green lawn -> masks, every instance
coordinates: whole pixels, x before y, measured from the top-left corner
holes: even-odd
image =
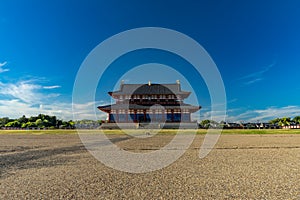
[[[224,129],[226,130],[222,130],[222,134],[300,134],[300,129],[260,129],[262,130],[256,129]],[[38,135],[43,134],[78,134],[77,130],[0,130],[0,134],[34,134]],[[184,134],[195,133],[195,130],[179,130],[179,131],[171,129],[164,129],[159,131],[159,134],[175,134],[179,133]],[[130,131],[131,134],[142,134],[147,132],[151,132],[156,133],[155,129],[153,130],[146,130],[141,129],[137,130],[127,130],[125,131]],[[102,131],[106,134],[123,134],[125,133],[121,130],[104,130]],[[99,130],[80,130],[80,133],[101,133],[101,131]],[[200,130],[197,130],[197,134],[206,134],[207,130],[202,129],[198,129]]]

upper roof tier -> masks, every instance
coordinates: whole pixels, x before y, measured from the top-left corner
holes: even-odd
[[[181,90],[181,86],[179,82],[174,84],[153,84],[149,82],[148,84],[122,84],[121,82],[120,89],[112,92],[108,92],[112,97],[116,97],[120,95],[131,95],[129,96],[136,95],[181,95],[181,98],[187,98],[190,94],[191,92]]]

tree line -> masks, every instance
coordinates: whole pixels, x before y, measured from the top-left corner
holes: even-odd
[[[32,116],[28,118],[24,115],[17,119],[11,119],[7,117],[0,118],[0,128],[11,128],[34,129],[44,129],[42,128],[51,129],[75,129],[73,128],[92,129],[97,128],[105,121],[101,120],[96,121],[94,120],[86,120],[88,119],[73,122],[72,120],[66,121],[59,119],[58,120],[56,116],[52,116],[43,114],[40,114],[36,116]],[[300,116],[297,116],[293,118],[288,117],[278,118],[273,119],[268,122],[269,127],[280,127],[292,125],[300,125]],[[230,128],[230,124],[223,121],[217,122],[212,120],[204,119],[199,124],[199,128],[210,128],[208,127],[217,128]],[[232,124],[236,124],[237,128],[260,128],[258,127],[261,123],[251,123],[245,122],[243,123],[230,123]],[[267,123],[263,123],[265,125]]]
[[[199,123],[199,127],[202,128],[208,129],[209,128],[262,128],[278,128],[286,126],[295,125],[300,125],[300,116],[297,116],[293,118],[289,117],[277,118],[273,119],[266,123],[259,123],[261,122],[253,123],[246,122],[232,123],[228,123],[223,121],[219,122],[215,122],[217,121],[207,119],[203,120]]]
[[[94,128],[101,125],[101,121],[85,120],[77,121],[75,122],[71,120],[67,121],[62,120],[57,118],[56,116],[52,116],[43,114],[39,114],[38,116],[32,116],[28,118],[24,115],[21,117],[17,119],[11,119],[7,117],[0,118],[0,128],[12,128],[33,129],[45,129],[43,128],[50,129],[73,129],[77,127],[82,128]]]
[[[277,118],[269,121],[269,123],[280,126],[288,126],[293,124],[298,125],[300,124],[300,116],[297,116],[293,118],[288,117],[278,118]]]

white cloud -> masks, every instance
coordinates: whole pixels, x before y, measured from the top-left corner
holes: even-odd
[[[262,122],[266,122],[272,119],[277,118],[288,117],[292,117],[299,116],[300,114],[300,106],[286,106],[284,107],[269,107],[265,109],[261,109],[249,110],[240,114],[236,115],[231,115],[226,119],[229,121],[235,122],[240,121],[255,122],[259,121]]]
[[[255,110],[255,113],[257,113],[257,116],[251,119],[254,121],[259,120],[268,120],[279,117],[294,117],[300,115],[300,107],[298,106],[287,106],[285,107],[280,107],[282,108],[275,107],[271,107],[264,110]]]
[[[207,119],[209,119],[219,122],[224,120],[225,117],[225,121],[226,120],[228,116],[227,115],[226,113],[224,117],[224,112],[222,111],[214,110],[216,111],[211,111],[201,112],[200,110],[200,120],[198,119],[196,120],[201,121]]]
[[[201,115],[197,114],[196,113],[192,115],[193,119],[198,120],[196,121],[201,121],[205,119],[211,119],[218,122],[223,121],[225,116],[225,120],[229,117],[228,115],[229,113],[233,113],[239,110],[240,109],[227,109],[225,110],[226,112],[224,116],[224,109],[230,104],[232,104],[239,100],[236,98],[233,99],[231,99],[224,103],[215,104],[214,107],[214,111],[211,111],[210,104],[209,106],[205,106],[200,110],[200,114]],[[200,120],[199,117],[199,115],[200,116]]]
[[[286,117],[290,117],[292,118],[296,116],[300,116],[300,106],[285,106],[283,107],[270,107],[263,109],[259,109],[249,110],[242,112],[243,108],[237,109],[229,109],[227,110],[226,119],[227,122],[256,122],[258,121],[263,122],[267,122],[272,119]],[[206,110],[203,112],[201,112],[200,121],[201,121],[205,119],[210,119],[213,114],[215,122],[216,121],[221,121],[222,117],[223,117],[221,112],[217,111],[211,112],[213,111]],[[236,114],[236,113],[240,113],[241,114]]]
[[[62,87],[58,85],[54,85],[52,86],[43,86],[44,89],[54,89]]]
[[[8,63],[6,62],[2,62],[4,63],[0,63],[0,73],[6,72],[10,70],[8,69],[4,69],[3,66],[4,66]]]
[[[48,99],[52,95],[42,93],[40,90],[42,89],[42,86],[37,84],[32,83],[32,81],[28,80],[30,81],[22,81],[15,83],[0,83],[0,94],[3,96],[14,98],[30,104],[38,104]]]
[[[34,106],[16,99],[10,100],[0,100],[0,109],[1,117],[19,118],[23,115],[30,116],[35,116],[41,113],[49,115],[54,115],[61,119],[68,120],[72,120],[73,118],[72,103],[63,103],[57,102],[46,104],[41,104],[38,106]],[[96,109],[95,109],[98,104],[97,102],[90,102],[83,104],[78,104],[74,105],[74,114],[76,115],[76,119],[96,119],[95,116],[97,116],[97,119],[106,119],[106,113],[100,112]]]
[[[97,107],[101,105],[106,105],[111,103],[109,102],[100,101],[97,101],[93,102],[89,102],[78,104],[73,103],[73,115],[74,119],[101,119],[105,120],[107,115],[107,114],[103,112],[98,110]]]
[[[99,119],[106,119],[106,113],[98,111],[96,107],[105,102],[90,102],[79,104],[73,104],[74,114],[72,110],[72,101],[66,101],[62,102],[58,97],[61,95],[58,93],[49,92],[53,89],[60,88],[60,85],[44,85],[40,84],[41,80],[43,81],[43,79],[32,79],[28,80],[25,80],[14,83],[12,82],[6,83],[0,82],[0,117],[4,117],[17,118],[21,117],[22,115],[31,116],[37,115],[41,113],[50,115],[54,115],[61,119],[68,120],[73,119],[73,113],[76,119],[95,119],[96,116]],[[7,71],[10,70],[1,68],[7,64],[7,62],[4,62],[0,64],[0,73]]]
[[[72,102],[61,102],[58,98],[61,94],[48,92],[50,88],[51,89],[61,87],[57,85],[51,86],[45,86],[38,84],[38,80],[28,80],[26,81],[22,81],[15,83],[4,83],[0,82],[0,117],[6,116],[12,118],[18,118],[23,115],[30,116],[37,115],[41,113],[51,115],[55,115],[59,118],[67,120],[73,119],[73,114],[76,116],[76,119],[96,119],[95,116],[99,119],[106,119],[106,113],[98,111],[96,107],[105,102],[90,102],[79,104],[73,104],[74,114],[72,108]]]

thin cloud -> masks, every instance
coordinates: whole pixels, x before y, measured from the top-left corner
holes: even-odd
[[[10,70],[6,68],[7,69],[2,68],[8,63],[6,61],[2,63],[0,63],[0,73],[6,72]]]
[[[243,80],[245,85],[249,85],[263,80],[265,78],[263,77],[265,73],[269,71],[276,63],[275,62],[271,64],[266,67],[262,70],[249,74],[238,79],[239,80]]]
[[[249,81],[243,83],[246,85],[249,85],[260,81],[264,79],[262,78],[257,78]]]
[[[2,67],[6,65],[8,63],[6,61],[2,63],[0,63],[0,67]]]

